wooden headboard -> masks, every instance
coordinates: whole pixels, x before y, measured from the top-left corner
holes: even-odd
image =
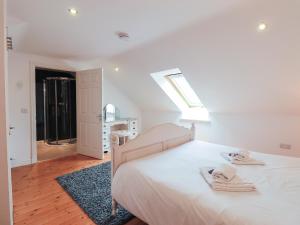
[[[117,170],[121,164],[129,161],[147,156],[156,153],[161,152],[166,150],[180,145],[186,143],[195,139],[195,126],[193,123],[191,129],[186,128],[170,123],[160,125],[156,126],[141,134],[134,139],[130,141],[123,145],[119,146],[119,138],[116,134],[111,136],[112,155],[112,174],[114,175]]]

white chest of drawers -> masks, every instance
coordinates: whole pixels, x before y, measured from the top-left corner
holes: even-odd
[[[125,130],[129,132],[130,134],[129,139],[134,139],[138,134],[138,120],[134,118],[129,118],[127,119],[122,119],[111,122],[104,122],[103,125],[102,141],[103,145],[103,150],[105,153],[110,151],[110,136],[112,131],[115,130]]]

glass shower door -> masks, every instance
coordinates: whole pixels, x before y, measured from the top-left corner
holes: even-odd
[[[64,78],[48,78],[46,81],[46,130],[46,137],[48,144],[53,144],[57,145],[67,143],[72,143],[72,142],[76,136],[76,127],[72,126],[72,123],[76,117],[75,109],[72,105],[72,101],[71,97],[74,96],[74,92],[76,93],[72,84],[76,83],[74,79]]]

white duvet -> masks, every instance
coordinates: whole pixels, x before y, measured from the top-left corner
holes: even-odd
[[[257,186],[257,192],[243,193],[215,192],[209,187],[200,174],[200,168],[217,166],[221,163],[228,163],[220,156],[220,152],[233,151],[238,149],[197,141],[193,141],[167,151],[123,164],[117,171],[113,180],[112,189],[112,195],[122,206],[150,225],[300,225],[300,159],[251,152],[252,156],[265,162],[266,166],[234,166],[237,170],[237,174],[242,178],[246,178]]]

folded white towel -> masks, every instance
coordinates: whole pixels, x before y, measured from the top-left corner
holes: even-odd
[[[219,187],[215,186],[214,185],[213,190],[217,191],[232,192],[251,192],[256,191],[256,189],[251,187],[250,188],[248,187],[229,187],[231,188],[225,187],[226,188],[222,187]]]
[[[231,161],[232,164],[241,165],[258,165],[263,166],[266,164],[262,161],[261,161],[254,159],[250,159],[246,161],[241,161],[235,160]]]
[[[212,173],[213,178],[216,180],[224,181],[225,182],[229,182],[235,177],[236,173],[236,172],[235,168],[229,165],[225,164],[224,164],[220,166],[215,168]]]
[[[247,160],[246,158],[243,160],[237,159],[234,157],[232,157],[232,153],[223,152],[222,154],[221,152],[221,156],[225,159],[233,164],[240,165],[264,165],[266,164],[262,161],[257,160],[249,157]]]
[[[229,182],[220,182],[219,180],[215,180],[213,176],[212,175],[212,170],[216,169],[215,168],[207,167],[203,167],[205,168],[201,168],[200,172],[204,179],[210,186],[213,190],[218,191],[237,192],[248,192],[255,191],[256,189],[256,187],[251,183],[242,181],[238,176],[236,176]]]

